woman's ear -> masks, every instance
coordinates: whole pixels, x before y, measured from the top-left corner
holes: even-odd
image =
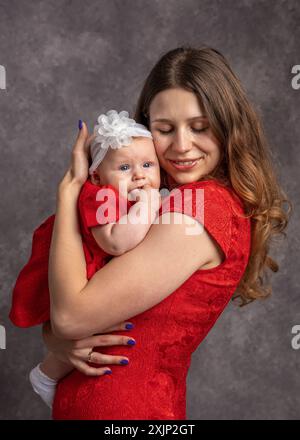
[[[96,185],[100,185],[101,180],[99,175],[94,171],[92,175],[91,176],[91,182]]]

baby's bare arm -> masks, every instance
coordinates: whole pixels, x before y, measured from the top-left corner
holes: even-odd
[[[145,192],[144,197],[135,203],[130,209],[127,215],[121,217],[117,223],[111,223],[103,226],[95,227],[91,229],[93,235],[98,245],[106,252],[111,255],[118,256],[137,246],[144,238],[155,219],[160,205],[159,200],[159,195],[151,200],[150,193]],[[141,219],[142,217],[142,222],[137,223],[137,216]]]

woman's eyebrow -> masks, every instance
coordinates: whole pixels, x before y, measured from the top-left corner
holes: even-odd
[[[172,122],[172,121],[166,118],[158,118],[154,120],[153,119],[152,123],[157,122],[165,122],[169,123]],[[192,121],[198,119],[207,119],[207,117],[203,115],[200,115],[195,117],[189,118],[188,117],[187,121]]]

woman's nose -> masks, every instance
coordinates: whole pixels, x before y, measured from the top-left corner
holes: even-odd
[[[190,138],[189,138],[188,134],[183,131],[178,131],[174,137],[172,145],[172,149],[177,152],[182,153],[189,151],[192,147],[192,143]]]

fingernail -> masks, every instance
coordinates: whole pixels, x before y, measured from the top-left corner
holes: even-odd
[[[129,324],[126,324],[125,328],[126,326],[126,329],[130,329],[134,328],[134,325],[131,323],[127,323]]]
[[[127,344],[130,345],[135,345],[135,341],[133,340],[128,340]]]
[[[110,370],[106,370],[104,374],[110,374],[113,372]]]
[[[121,364],[125,365],[129,363],[129,361],[125,359],[124,359],[120,361],[120,365]]]
[[[82,120],[79,120],[78,125],[79,130],[81,130],[83,125],[82,122]]]

